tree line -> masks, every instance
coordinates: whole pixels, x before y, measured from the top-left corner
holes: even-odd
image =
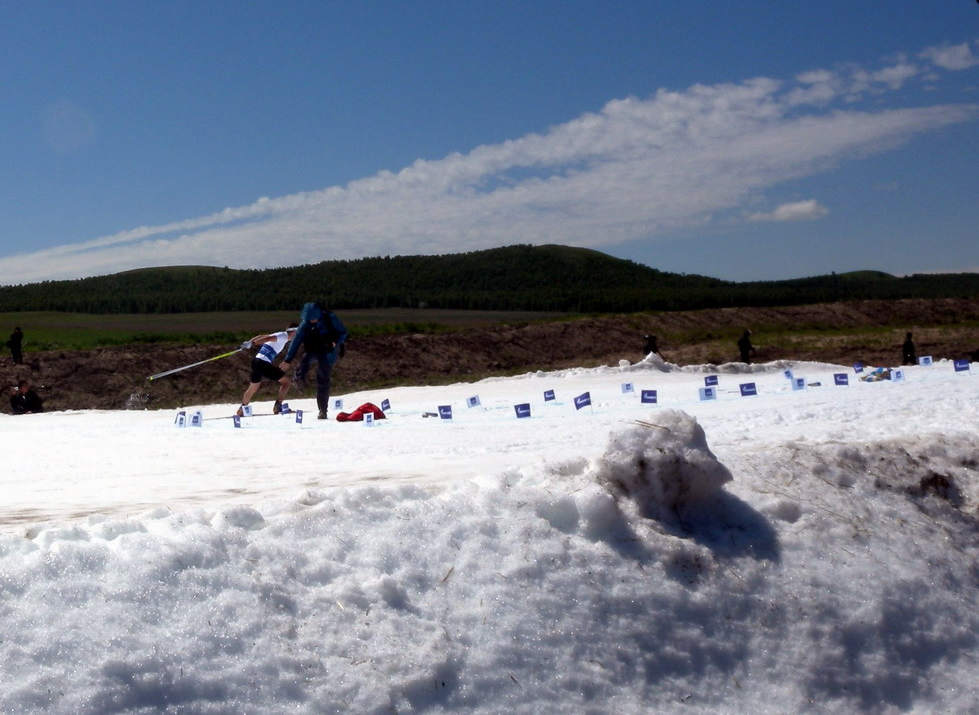
[[[0,287],[0,311],[54,311],[96,313],[164,313],[261,310],[291,310],[314,298],[334,308],[425,308],[546,311],[592,313],[680,310],[742,306],[772,306],[864,299],[979,297],[979,274],[915,275],[904,277],[869,271],[777,281],[733,282],[697,275],[664,272],[592,250],[553,245],[543,246],[518,245],[488,250],[437,256],[391,256],[329,261],[286,268],[251,270],[196,266],[141,269],[103,276]]]

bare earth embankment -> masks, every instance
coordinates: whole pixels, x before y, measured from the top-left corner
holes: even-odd
[[[634,314],[463,330],[444,334],[420,334],[354,338],[334,373],[334,394],[390,385],[447,383],[529,371],[607,364],[640,360],[643,334],[657,335],[662,357],[680,365],[729,362],[739,359],[734,342],[743,328],[751,329],[757,350],[756,361],[805,360],[850,364],[858,360],[870,365],[888,366],[900,363],[900,347],[906,331],[913,331],[919,355],[932,355],[935,359],[968,357],[979,348],[979,298],[973,299],[869,301],[774,308],[734,308],[717,310]],[[234,347],[222,344],[186,346],[145,345],[80,351],[52,351],[25,355],[25,365],[14,366],[6,354],[0,365],[0,380],[9,387],[21,376],[30,376],[49,410],[151,408],[238,401],[248,380],[249,357],[242,353],[149,383],[146,376],[223,353]],[[257,394],[256,400],[272,399],[270,386]],[[255,325],[256,333],[270,328]],[[6,399],[0,408],[10,411]]]

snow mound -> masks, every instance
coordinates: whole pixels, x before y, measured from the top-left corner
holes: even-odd
[[[724,484],[732,480],[730,470],[720,463],[708,447],[705,432],[694,418],[680,410],[665,410],[655,413],[654,422],[643,422],[632,428],[613,434],[603,455],[598,461],[595,479],[614,496],[633,500],[643,516],[663,520],[682,515],[686,508],[718,493]]]
[[[831,364],[811,361],[798,361],[781,359],[769,362],[748,364],[741,362],[731,362],[719,364],[705,363],[707,364],[681,366],[673,365],[669,370],[684,373],[693,374],[712,373],[730,375],[765,375],[784,372],[786,370],[809,370],[819,372],[839,371],[840,366]]]

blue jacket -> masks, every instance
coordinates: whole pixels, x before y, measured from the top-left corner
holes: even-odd
[[[334,364],[338,358],[337,349],[348,338],[348,332],[338,317],[331,311],[325,310],[315,303],[306,303],[301,311],[300,322],[295,336],[284,358],[285,362],[291,362],[298,350],[300,345],[304,345],[307,352],[316,355],[325,355],[330,365]]]

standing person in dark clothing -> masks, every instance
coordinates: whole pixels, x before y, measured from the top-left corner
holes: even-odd
[[[43,412],[42,400],[33,389],[28,379],[21,379],[17,387],[13,388],[12,395],[10,400],[11,407],[14,414],[40,413]]]
[[[648,355],[651,353],[659,353],[657,338],[655,335],[644,335],[643,338],[644,339],[643,348],[644,355]]]
[[[319,419],[327,419],[332,367],[344,353],[344,344],[348,336],[348,332],[338,317],[318,302],[310,302],[303,306],[300,317],[300,323],[295,336],[280,366],[281,370],[287,370],[295,357],[301,344],[304,349],[304,353],[295,371],[295,381],[299,389],[303,388],[311,362],[317,361],[317,402]]]
[[[751,330],[745,329],[742,335],[737,342],[741,361],[747,364],[751,364],[751,355],[756,352],[750,340]]]
[[[14,364],[22,364],[22,349],[23,333],[21,327],[16,327],[8,339],[7,344],[11,351]]]
[[[907,331],[905,340],[902,346],[902,365],[914,365],[917,363],[916,348],[912,338],[912,333]]]

